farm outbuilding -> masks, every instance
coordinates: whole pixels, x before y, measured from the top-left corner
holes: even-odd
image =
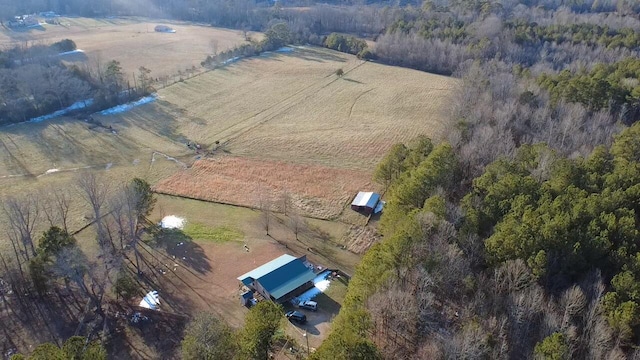
[[[352,210],[360,212],[367,214],[370,214],[377,210],[376,209],[380,201],[380,195],[376,193],[372,192],[359,192],[354,199],[351,204]]]
[[[315,276],[311,266],[307,264],[306,256],[298,258],[290,255],[285,254],[237,278],[240,282],[248,288],[255,291],[260,294],[265,298],[275,302],[282,303],[287,301],[294,297],[299,295],[313,286],[313,280]]]

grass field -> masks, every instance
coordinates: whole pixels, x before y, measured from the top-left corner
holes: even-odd
[[[394,143],[407,141],[419,134],[426,134],[438,140],[444,130],[448,112],[446,100],[457,84],[451,78],[361,61],[352,56],[317,48],[298,48],[290,53],[269,55],[241,61],[220,71],[213,71],[160,91],[161,101],[152,105],[154,118],[169,116],[177,132],[207,148],[214,148],[232,155],[196,162],[194,166],[158,183],[156,189],[165,193],[240,205],[257,207],[263,191],[273,199],[280,199],[283,192],[288,191],[302,214],[334,220],[358,190],[379,190],[370,180],[375,166]],[[342,78],[334,74],[339,67],[346,71]],[[122,117],[141,116],[145,114],[127,114]]]
[[[68,118],[64,118],[38,123],[26,123],[0,128],[0,195],[16,195],[69,186],[79,171],[87,168],[105,175],[113,183],[125,182],[136,176],[167,187],[170,193],[243,205],[255,205],[257,181],[273,191],[271,197],[288,187],[303,213],[326,218],[336,217],[357,189],[371,189],[370,176],[378,161],[394,143],[409,140],[419,134],[426,134],[437,140],[444,131],[448,115],[447,98],[458,82],[454,79],[422,72],[360,61],[353,56],[318,48],[298,48],[288,53],[274,53],[240,61],[225,68],[209,72],[160,90],[159,100],[122,114],[105,116],[93,115],[100,126]],[[201,161],[193,169],[187,169],[198,157],[185,146],[190,140],[232,157]],[[339,67],[346,71],[342,79],[334,74]],[[81,219],[83,210],[78,210],[74,219]],[[82,226],[83,222],[78,220],[75,225]]]
[[[264,159],[281,160],[371,171],[393,143],[408,140],[421,133],[438,139],[444,130],[448,113],[447,100],[457,82],[450,78],[417,71],[360,61],[353,56],[318,48],[303,48],[288,54],[279,54],[244,60],[221,71],[213,71],[160,91],[162,100],[153,106],[159,107],[157,113],[178,114],[173,119],[185,136],[200,143],[212,146],[216,140],[226,145],[225,149],[233,154]],[[340,67],[346,72],[342,79],[333,74]]]
[[[27,42],[48,44],[67,38],[73,40],[80,49],[84,50],[86,56],[74,55],[63,59],[80,64],[99,60],[105,62],[114,59],[120,61],[125,73],[129,77],[142,65],[153,71],[151,75],[155,77],[174,74],[194,66],[199,67],[201,61],[213,52],[213,43],[219,52],[240,44],[245,41],[241,31],[213,28],[213,27],[180,22],[132,18],[64,18],[59,18],[62,25],[53,25],[45,24],[40,27],[11,31],[0,27],[0,47],[23,45]],[[158,33],[153,30],[157,24],[166,24],[175,29],[177,33]],[[252,34],[252,38],[260,38],[261,34]]]

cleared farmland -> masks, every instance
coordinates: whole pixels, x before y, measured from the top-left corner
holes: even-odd
[[[320,48],[297,48],[290,52],[273,53],[237,62],[224,68],[208,72],[160,90],[157,101],[118,115],[94,115],[95,124],[68,118],[64,118],[38,123],[26,123],[0,128],[0,195],[17,195],[55,187],[67,187],[79,169],[88,168],[104,174],[115,182],[124,182],[135,176],[143,177],[154,184],[163,179],[166,192],[192,197],[257,207],[257,197],[245,189],[257,189],[251,182],[264,182],[276,194],[288,188],[303,213],[331,219],[342,210],[356,189],[373,189],[370,177],[378,161],[394,143],[410,140],[418,134],[426,134],[438,140],[447,125],[448,113],[447,99],[458,84],[457,80],[441,76],[368,62],[363,62],[352,56]],[[199,156],[185,146],[189,141],[201,144],[204,149],[215,148],[213,164],[208,160],[186,170]],[[216,154],[231,155],[233,160],[215,160]],[[341,67],[346,74],[338,78],[334,72]],[[221,172],[225,174],[224,181],[219,181]]]
[[[361,189],[376,189],[375,185],[371,183],[371,174],[367,172],[313,165],[301,165],[278,161],[270,161],[226,156],[222,156],[214,159],[197,161],[190,169],[180,172],[160,182],[155,186],[155,190],[162,193],[189,197],[230,204],[253,207],[260,205],[260,202],[268,202],[270,208],[280,211],[285,211],[285,206],[300,214],[325,219],[334,219],[338,217],[355,192]]]
[[[156,189],[163,193],[258,208],[265,197],[270,197],[276,210],[284,193],[288,193],[293,206],[303,215],[354,222],[340,216],[351,197],[359,190],[379,190],[371,181],[371,175],[376,165],[393,144],[410,140],[420,133],[439,139],[448,120],[447,100],[457,83],[450,78],[362,61],[352,56],[323,49],[301,47],[289,52],[273,53],[241,61],[228,67],[201,75],[159,91],[161,101],[151,105],[156,122],[164,113],[171,124],[177,134],[206,148],[215,148],[217,153],[231,155],[196,162],[191,169],[184,170],[158,183]],[[144,117],[145,113],[137,111],[124,117]],[[334,74],[341,67],[345,73],[341,78]]]
[[[224,69],[213,71],[163,89],[159,93],[162,100],[153,105],[155,114],[166,114],[184,137],[210,147],[218,140],[232,154],[256,158],[314,164],[371,171],[380,159],[394,143],[408,140],[419,134],[426,134],[438,140],[446,126],[449,112],[447,101],[458,82],[454,79],[412,70],[361,61],[353,56],[318,48],[297,48],[294,52],[271,54],[241,61]],[[337,77],[334,72],[341,67],[345,72],[344,77]]]
[[[78,64],[104,62],[114,59],[120,61],[126,76],[132,76],[141,65],[151,70],[154,77],[175,74],[193,66],[200,67],[200,62],[215,50],[222,51],[236,46],[246,41],[241,32],[237,31],[181,22],[130,18],[59,18],[62,25],[53,25],[45,24],[35,29],[22,29],[11,31],[0,27],[0,48],[18,45],[22,46],[26,43],[52,43],[66,38],[71,39],[86,53],[63,57],[65,61]],[[157,24],[166,24],[175,29],[176,33],[161,33],[153,31]],[[260,38],[261,34],[252,34],[252,38]]]

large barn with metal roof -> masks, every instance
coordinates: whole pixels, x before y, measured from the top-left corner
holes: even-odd
[[[307,290],[313,286],[313,280],[316,275],[308,264],[305,256],[299,258],[285,254],[237,278],[241,283],[250,289],[259,293],[266,299],[281,303],[289,300]]]

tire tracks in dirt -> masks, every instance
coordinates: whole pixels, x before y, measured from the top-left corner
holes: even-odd
[[[353,109],[358,100],[364,95],[374,90],[376,88],[372,88],[370,89],[365,91],[360,94],[354,99],[353,103],[350,108],[349,113],[349,119],[351,119],[352,115]]]

